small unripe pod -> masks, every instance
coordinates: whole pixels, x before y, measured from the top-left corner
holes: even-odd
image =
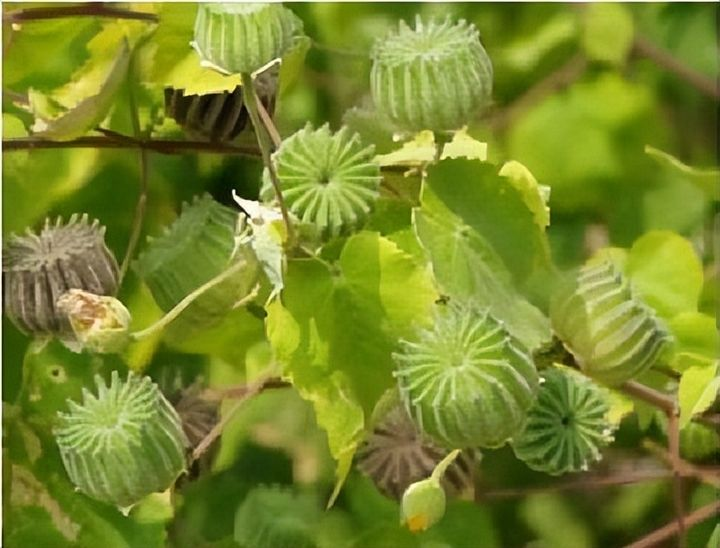
[[[257,275],[257,263],[252,252],[242,246],[237,249],[235,240],[237,228],[238,213],[214,200],[208,194],[197,198],[190,204],[184,204],[181,215],[159,238],[148,238],[148,246],[135,263],[135,269],[148,286],[159,307],[167,312],[193,291],[231,267],[236,261],[245,260],[246,266],[200,296],[171,324],[170,329],[190,331],[208,326],[222,319],[236,303],[250,292]]]
[[[550,310],[553,327],[582,370],[588,375],[610,386],[620,384],[645,372],[656,363],[671,344],[672,338],[664,324],[650,307],[643,303],[631,288],[630,284],[611,262],[606,261],[599,264],[586,266],[581,269],[573,281],[554,298]]]
[[[372,51],[371,92],[376,106],[402,129],[416,131],[427,129],[437,131],[458,129],[467,123],[476,110],[489,103],[492,90],[493,71],[491,62],[480,41],[479,34],[475,26],[462,20],[453,25],[448,17],[443,23],[431,22],[425,25],[418,16],[414,30],[401,20],[397,32],[377,41]]]
[[[581,374],[554,368],[543,371],[544,382],[540,388],[537,400],[530,409],[524,430],[513,441],[513,448],[517,457],[533,469],[554,475],[587,470],[589,465],[601,459],[600,449],[612,441],[612,427],[607,418],[609,407],[605,397],[599,388]]]
[[[280,4],[252,3],[203,3],[199,5],[196,19],[193,46],[204,62],[225,73],[252,73],[258,71],[272,61],[281,57],[293,44],[297,36],[302,33],[302,22],[289,10]]]
[[[82,405],[69,400],[70,413],[59,413],[59,423],[54,433],[66,471],[77,488],[92,498],[126,508],[133,505],[148,494],[168,489],[185,469],[187,441],[176,412],[149,377],[136,377],[131,372],[124,383],[114,371],[109,388],[100,377],[96,376],[97,396],[84,389]]]
[[[370,211],[379,194],[379,186],[381,178],[379,165],[373,161],[374,146],[363,146],[358,134],[353,134],[345,127],[332,135],[327,124],[316,130],[309,125],[285,139],[273,157],[283,196],[289,210],[303,222],[314,225],[320,235],[326,237],[336,236],[358,227]],[[266,201],[272,200],[274,192],[266,169],[261,197]]]
[[[92,352],[103,353],[112,353],[121,352],[130,343],[129,328],[131,317],[129,312],[119,300],[109,296],[100,296],[77,289],[71,289],[60,297],[57,302],[58,309],[66,315],[71,325],[76,338],[83,348]]]
[[[440,482],[448,467],[461,452],[455,449],[445,457],[434,469],[429,478],[411,484],[403,494],[400,507],[401,519],[401,524],[406,525],[411,532],[423,531],[440,521],[445,512],[446,496]]]
[[[59,218],[53,223],[47,218],[43,228],[38,235],[29,230],[25,236],[10,235],[3,251],[4,305],[6,315],[23,332],[38,335],[47,334],[72,335],[72,329],[66,317],[57,307],[57,299],[70,289],[81,289],[97,295],[115,295],[118,284],[118,265],[112,253],[104,242],[105,229],[97,220],[90,223],[86,214],[80,217],[74,214],[66,224]]]
[[[401,351],[393,355],[397,364],[396,376],[403,399],[410,415],[422,431],[448,448],[497,447],[502,445],[522,428],[526,413],[534,399],[538,383],[538,375],[532,360],[519,341],[509,334],[498,320],[471,305],[461,305],[451,302],[436,314],[434,327],[420,330],[414,339],[401,341]]]

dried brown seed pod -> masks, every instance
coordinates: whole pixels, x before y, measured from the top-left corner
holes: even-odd
[[[91,223],[87,215],[73,215],[65,224],[60,216],[53,222],[47,218],[39,235],[28,229],[25,235],[11,235],[3,248],[4,307],[6,315],[23,333],[40,334],[72,334],[72,329],[66,317],[57,307],[57,299],[70,289],[79,289],[98,295],[114,296],[118,288],[118,267],[116,259],[104,242],[105,229],[96,219]]]
[[[436,466],[450,451],[438,446],[422,436],[413,423],[402,405],[397,405],[380,421],[358,452],[357,466],[365,474],[371,478],[380,491],[389,496],[399,500],[410,485],[426,478],[431,474]],[[442,485],[450,493],[461,493],[472,489],[474,485],[474,472],[478,454],[474,451],[463,451],[448,468],[443,476]]]
[[[231,92],[226,91],[217,93],[197,94],[185,94],[183,90],[170,87],[164,89],[165,105],[165,114],[175,120],[191,138],[213,142],[225,142],[234,140],[246,127],[249,117],[245,104],[242,86],[238,86]],[[274,66],[257,76],[255,81],[258,95],[264,107],[271,117],[274,113],[278,76],[278,66]]]

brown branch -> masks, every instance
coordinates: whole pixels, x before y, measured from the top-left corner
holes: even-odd
[[[125,149],[140,148],[163,154],[180,154],[188,152],[229,154],[235,154],[253,157],[260,157],[260,150],[255,146],[234,145],[201,141],[169,140],[137,139],[127,136],[103,132],[104,136],[86,136],[67,141],[54,141],[30,137],[3,139],[3,153],[21,150],[77,148],[98,148]]]
[[[528,495],[577,490],[589,490],[612,486],[626,485],[642,482],[648,482],[668,479],[672,477],[672,472],[668,470],[640,471],[624,472],[601,477],[587,477],[539,487],[489,490],[484,492],[476,491],[476,501],[520,498]]]
[[[712,79],[686,65],[675,57],[669,52],[654,44],[645,38],[641,37],[636,37],[633,46],[634,52],[638,55],[648,58],[664,69],[674,74],[686,82],[705,95],[713,99],[720,99],[720,90],[717,85]]]
[[[491,126],[498,131],[507,127],[521,114],[540,102],[547,96],[559,90],[568,86],[580,78],[585,72],[587,65],[587,61],[583,54],[577,54],[559,68],[545,77],[533,86],[523,95],[498,113],[490,121]]]
[[[134,11],[102,5],[104,3],[88,3],[71,6],[33,8],[26,8],[10,11],[3,14],[3,22],[16,23],[31,21],[76,17],[103,17],[121,19],[143,20],[151,22],[158,22],[158,17],[156,14]]]
[[[635,381],[628,381],[620,385],[620,389],[627,394],[659,408],[669,415],[676,413],[677,406],[675,400],[669,396]]]
[[[684,510],[684,506],[682,488],[682,479],[680,472],[682,465],[682,460],[680,456],[679,427],[678,414],[673,412],[668,414],[668,451],[673,472],[673,501],[676,517],[678,529],[678,547],[685,548],[687,542],[685,534],[686,528],[683,518]]]
[[[273,377],[251,384],[236,388],[236,393],[233,397],[237,400],[233,406],[200,442],[193,451],[192,456],[192,461],[196,460],[204,454],[210,446],[220,435],[229,421],[242,406],[245,401],[267,389],[285,387],[290,385],[278,378]]]
[[[665,540],[680,533],[678,521],[674,520],[631,544],[626,546],[626,548],[649,548],[660,545]],[[682,520],[686,527],[691,527],[719,513],[720,511],[720,501],[716,501],[712,503],[702,507],[689,514],[684,516]]]

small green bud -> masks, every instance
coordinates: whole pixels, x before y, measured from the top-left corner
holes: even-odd
[[[131,318],[129,311],[119,300],[112,297],[98,295],[77,289],[71,289],[62,295],[57,302],[58,309],[67,316],[76,338],[83,348],[95,353],[114,353],[122,351],[129,342],[129,325]]]
[[[263,68],[273,61],[282,57],[294,43],[296,37],[302,33],[302,22],[289,10],[278,3],[201,3],[198,8],[192,45],[201,57],[203,64],[210,66],[223,73],[253,73]]]
[[[411,532],[423,531],[435,524],[444,516],[446,504],[446,496],[440,482],[447,468],[459,454],[460,450],[454,450],[449,454],[437,465],[429,478],[411,484],[403,495],[400,508],[401,516],[401,525],[406,525]]]
[[[411,532],[424,531],[439,521],[444,516],[446,503],[445,493],[439,482],[433,478],[429,478],[410,485],[403,495],[401,506],[401,524],[406,525]]]

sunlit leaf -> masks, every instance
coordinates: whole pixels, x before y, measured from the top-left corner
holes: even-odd
[[[680,410],[680,427],[682,428],[690,421],[692,417],[707,410],[717,397],[720,386],[720,376],[718,376],[718,361],[709,365],[689,367],[684,373],[681,378],[678,393],[678,399]]]

